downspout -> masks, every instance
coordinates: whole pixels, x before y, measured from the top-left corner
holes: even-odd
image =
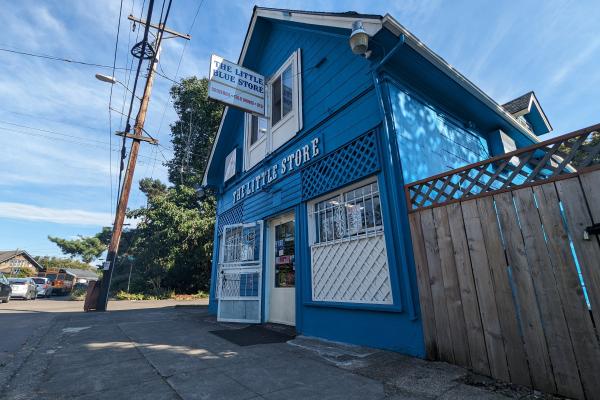
[[[384,143],[387,147],[383,151],[391,156],[391,167],[389,171],[392,185],[389,185],[389,189],[392,199],[392,204],[400,205],[406,207],[404,195],[399,194],[396,183],[403,182],[401,162],[399,156],[396,132],[394,124],[391,118],[391,111],[386,113],[386,103],[381,82],[380,70],[388,61],[405,43],[405,36],[401,35],[397,43],[371,70],[373,77],[374,85],[379,105],[381,117],[384,124]],[[412,254],[407,248],[407,241],[402,236],[399,241],[401,243],[400,250],[402,280],[407,294],[407,310],[411,320],[416,320],[418,317],[413,294],[412,281],[410,277],[408,269],[409,265],[414,265],[412,258]],[[392,206],[390,210],[396,214],[396,220],[400,220],[403,226],[408,226],[408,217],[397,208]]]

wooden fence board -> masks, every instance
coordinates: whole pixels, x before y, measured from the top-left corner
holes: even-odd
[[[434,222],[435,224],[439,255],[448,312],[450,322],[450,332],[452,340],[455,364],[466,367],[471,367],[467,339],[467,335],[463,311],[459,283],[454,258],[454,253],[448,220],[447,210],[443,206],[433,210]]]
[[[511,193],[507,192],[494,196],[505,243],[509,265],[511,269],[515,289],[518,300],[518,313],[521,323],[526,351],[529,363],[531,375],[534,386],[548,392],[554,393],[556,389],[544,333],[531,279],[528,269],[524,246]]]
[[[513,298],[507,264],[496,213],[492,197],[485,197],[477,200],[478,211],[481,219],[483,237],[493,282],[500,324],[504,341],[511,382],[531,387],[531,380],[523,340],[520,333],[516,307]]]
[[[569,397],[582,398],[583,392],[573,351],[570,337],[557,288],[550,258],[549,258],[541,222],[531,188],[524,188],[513,192],[517,214],[519,219],[525,251],[541,317],[555,380],[558,392]]]
[[[595,223],[600,223],[600,170],[581,174],[580,177],[582,186],[587,199],[587,201],[592,218]]]
[[[583,293],[575,262],[572,255],[567,232],[564,227],[560,209],[558,196],[554,184],[550,183],[533,188],[537,201],[540,216],[546,235],[548,254],[554,269],[558,289],[567,321],[573,347],[585,393],[588,398],[594,398],[600,391],[600,381],[597,377],[597,371],[600,371],[600,346],[598,342]]]
[[[457,270],[465,321],[470,356],[472,367],[474,371],[481,374],[490,375],[489,363],[488,359],[480,313],[468,246],[460,204],[456,203],[447,206],[449,223],[454,252],[455,264]]]
[[[414,252],[419,293],[421,317],[423,326],[426,354],[427,358],[431,360],[437,358],[437,350],[435,326],[434,312],[427,261],[427,257],[421,227],[420,214],[414,213],[409,215],[409,221]]]
[[[586,287],[597,330],[600,323],[600,249],[597,240],[583,240],[583,230],[592,223],[587,205],[578,178],[572,178],[555,183],[566,216],[567,226],[577,254],[580,263],[579,263]]]
[[[503,341],[493,287],[491,274],[489,268],[486,251],[483,242],[483,235],[476,200],[461,203],[467,239],[480,309],[482,322],[485,334],[486,345],[492,376],[505,381],[509,381],[509,375]]]
[[[438,346],[438,354],[441,360],[453,363],[454,359],[452,347],[452,342],[450,334],[450,325],[448,315],[440,261],[432,210],[421,213],[421,224],[424,242],[427,258],[429,277],[434,310],[436,330],[436,335]]]

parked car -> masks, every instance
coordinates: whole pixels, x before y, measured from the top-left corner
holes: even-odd
[[[0,303],[7,303],[10,301],[12,290],[11,286],[7,278],[1,273],[0,274]]]
[[[12,291],[11,297],[20,297],[26,300],[36,299],[37,295],[37,288],[35,282],[30,278],[9,278],[9,280]]]
[[[37,290],[37,296],[40,297],[50,297],[52,293],[53,288],[50,279],[43,277],[32,277],[31,279],[35,282]]]

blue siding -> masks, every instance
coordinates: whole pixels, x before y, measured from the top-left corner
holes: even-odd
[[[437,110],[421,101],[414,95],[409,94],[396,85],[390,83],[389,88],[391,106],[405,183],[411,182],[482,160],[490,157],[487,140],[483,135],[463,127],[458,123],[443,115]]]
[[[299,333],[374,347],[392,349],[416,356],[424,356],[424,345],[406,202],[403,190],[404,184],[490,157],[487,136],[492,130],[503,129],[521,145],[529,143],[531,139],[517,132],[493,109],[488,107],[405,44],[381,69],[374,68],[381,58],[375,55],[368,60],[351,53],[348,44],[348,31],[258,18],[243,65],[269,78],[297,49],[301,49],[301,71],[303,128],[291,140],[248,171],[243,171],[244,113],[230,108],[224,123],[206,179],[218,191],[217,211],[220,223],[266,220],[283,212],[293,210],[296,218],[296,328]],[[367,174],[376,174],[379,183],[393,298],[393,305],[374,305],[312,302],[307,200],[311,195],[303,197],[302,180],[307,181],[307,173],[297,169],[235,203],[233,193],[240,186],[281,160],[283,156],[309,143],[313,138],[319,138],[320,155],[310,161],[316,171],[321,164],[343,174],[341,178],[332,172],[317,174],[318,194],[338,189],[339,185],[357,180]],[[370,131],[375,132],[378,148],[368,156],[372,167],[361,175],[357,168],[340,167],[330,156],[341,147]],[[224,159],[234,149],[238,149],[236,176],[223,185]],[[398,39],[384,29],[372,39],[384,53],[397,43]],[[218,253],[218,228],[215,232],[215,248],[210,310],[215,313],[214,282]],[[250,295],[258,283],[251,276],[243,281]],[[336,179],[328,179],[327,175],[336,175]],[[267,259],[265,245],[263,259]]]
[[[303,29],[288,23],[263,23],[258,25],[260,44],[252,43],[244,65],[268,76],[275,72],[296,49],[301,48],[302,66],[303,128],[294,138],[249,171],[242,171],[243,159],[238,156],[238,175],[220,189],[217,208],[220,215],[238,204],[242,204],[244,222],[266,219],[291,209],[296,212],[296,328],[299,333],[375,347],[392,349],[419,356],[424,355],[421,322],[415,316],[413,295],[417,293],[409,288],[416,283],[407,277],[407,270],[411,269],[399,255],[394,238],[406,235],[408,230],[400,228],[398,233],[392,236],[391,231],[399,226],[392,211],[395,203],[388,199],[384,176],[379,172],[380,186],[385,227],[391,232],[386,237],[394,303],[390,306],[369,306],[353,304],[320,304],[312,302],[310,262],[306,204],[302,200],[301,171],[296,170],[234,204],[233,192],[241,185],[278,161],[290,151],[300,147],[318,136],[321,153],[313,162],[317,162],[365,133],[374,130],[380,142],[381,117],[380,100],[375,89],[368,61],[351,53],[346,34]],[[234,112],[227,116],[222,134],[227,138],[216,145],[215,162],[223,165],[225,156],[234,148],[243,149],[243,113]],[[222,182],[223,167],[212,168],[213,182]],[[217,311],[214,297],[211,301],[211,311]],[[381,157],[380,149],[374,152],[374,157]],[[330,184],[329,191],[339,189]]]

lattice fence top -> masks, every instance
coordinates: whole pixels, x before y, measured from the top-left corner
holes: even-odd
[[[218,233],[220,236],[223,232],[223,227],[227,225],[237,224],[242,222],[243,218],[243,202],[238,204],[218,215]]]
[[[302,170],[302,194],[303,200],[311,199],[348,183],[365,177],[379,170],[379,161],[377,149],[377,140],[375,131],[370,131]]]
[[[553,180],[566,178],[578,172],[600,168],[600,123],[580,130],[509,153],[476,163],[406,185],[405,190],[410,211],[414,211],[422,208],[439,206],[447,203],[515,188],[517,186],[533,185]]]

